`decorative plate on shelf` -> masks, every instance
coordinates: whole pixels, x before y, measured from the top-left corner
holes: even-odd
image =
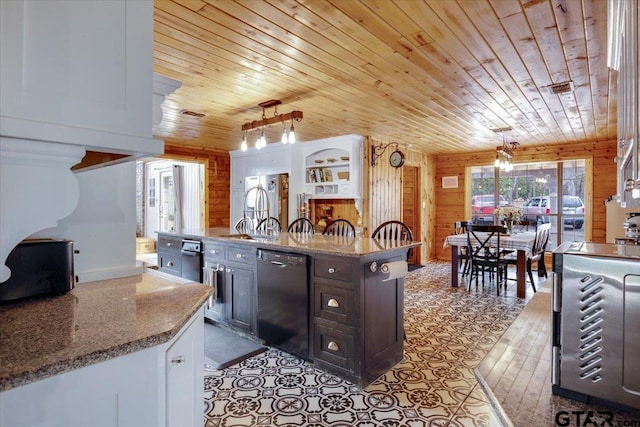
[[[334,158],[328,158],[326,159],[328,163],[333,163],[337,160]]]
[[[339,158],[343,161],[349,161],[350,157],[348,156],[343,156]]]
[[[316,164],[320,164],[324,163],[324,160],[323,160],[318,159],[314,160]]]

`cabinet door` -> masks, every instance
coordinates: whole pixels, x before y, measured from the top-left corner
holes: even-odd
[[[1,107],[2,115],[16,121],[37,122],[46,128],[50,123],[58,126],[56,134],[66,138],[83,128],[111,132],[110,137],[94,138],[85,143],[136,151],[126,145],[126,141],[158,144],[150,138],[152,121],[151,111],[152,87],[153,1],[89,2],[64,1],[54,2],[12,1],[0,2],[2,22],[2,54]],[[139,141],[121,138],[119,134],[149,137]]]
[[[225,268],[223,264],[210,262],[205,257],[205,265],[214,268],[212,275],[212,283],[204,283],[205,285],[209,285],[215,288],[215,299],[212,295],[205,304],[205,317],[206,317],[215,321],[226,322],[226,305],[225,272]]]
[[[368,264],[363,267],[365,279],[363,305],[364,303],[363,313],[376,313],[372,316],[364,316],[363,334],[364,348],[364,371],[362,375],[366,383],[372,381],[403,359],[403,336],[404,328],[403,323],[404,307],[403,303],[404,291],[404,277],[392,280],[385,280],[385,276],[379,269],[373,273]],[[385,263],[401,260],[400,258],[375,260],[379,266]]]
[[[204,323],[201,315],[195,317],[191,323],[166,351],[166,405],[167,426],[171,427],[194,426],[202,425],[202,404],[204,397],[203,383],[204,379]]]
[[[59,427],[86,427],[161,426],[158,417],[158,389],[164,385],[159,384],[157,366],[150,362],[157,358],[156,348],[149,348],[51,377],[6,391],[0,392],[0,427],[25,427],[36,426]],[[202,398],[199,407],[202,412]]]
[[[225,281],[227,318],[230,325],[247,332],[255,334],[256,330],[256,325],[255,316],[257,308],[255,295],[256,291],[254,272],[251,270],[235,267],[227,267]]]

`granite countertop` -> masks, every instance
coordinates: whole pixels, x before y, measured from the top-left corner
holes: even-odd
[[[222,241],[226,243],[230,242],[278,250],[291,251],[316,254],[321,253],[351,257],[360,257],[379,254],[393,249],[410,248],[420,246],[422,242],[416,241],[411,242],[391,240],[380,240],[367,237],[349,237],[322,235],[317,233],[312,235],[300,233],[293,233],[281,232],[277,236],[267,237],[259,237],[242,234],[228,228],[219,227],[196,231],[185,230],[181,233],[158,233],[162,234],[171,234],[188,237]]]
[[[169,279],[159,275],[143,274],[140,275],[81,284],[65,295],[42,298],[0,306],[0,391],[4,391],[49,377],[167,342],[174,336],[194,313],[202,307],[211,291],[210,287],[197,283],[187,282],[179,278]]]
[[[580,242],[568,242],[561,245],[552,252],[570,255],[593,256],[615,258],[640,259],[640,246],[638,245],[612,244],[604,243]]]

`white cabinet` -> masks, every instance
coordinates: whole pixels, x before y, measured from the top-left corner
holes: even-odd
[[[230,210],[230,224],[233,225],[243,216],[244,204],[244,196],[246,189],[245,178],[251,176],[258,176],[285,173],[290,173],[292,157],[290,144],[270,143],[265,148],[258,150],[252,147],[245,152],[237,150],[230,152],[231,162],[231,178],[230,189],[231,193]]]
[[[617,162],[618,170],[618,200],[623,203],[623,207],[640,207],[640,73],[640,34],[638,28],[640,21],[640,7],[637,1],[624,1],[610,0],[609,5],[609,24],[610,28],[609,51],[609,65],[618,71],[618,126],[617,130],[618,138]]]
[[[232,152],[231,157],[231,190],[239,190],[244,191],[245,187],[245,183],[246,171],[247,156],[234,156]]]
[[[2,136],[67,143],[85,146],[87,150],[125,152],[162,152],[162,143],[151,138],[153,83],[152,59],[153,37],[153,1],[18,1],[0,2],[1,31],[0,68],[0,103]]]
[[[204,357],[203,351],[204,327],[202,310],[198,310],[173,340],[162,345],[149,348],[65,373],[0,393],[0,426],[23,427],[30,426],[63,427],[117,427],[164,426],[172,427],[201,426],[203,421],[204,381],[203,375]]]
[[[297,218],[295,194],[305,193],[307,198],[352,199],[356,200],[356,209],[361,212],[363,192],[363,136],[352,134],[305,142],[300,142],[293,145],[287,144],[273,143],[260,150],[252,148],[245,152],[238,150],[231,152],[231,205],[230,222],[232,226],[242,215],[245,188],[244,178],[248,176],[289,173],[289,218]],[[316,182],[312,182],[311,176],[315,176]]]
[[[203,422],[204,380],[204,322],[203,311],[199,310],[197,315],[192,319],[190,324],[185,327],[180,335],[171,343],[166,351],[164,361],[166,376],[166,424],[162,424],[170,427],[193,426],[200,426]]]
[[[344,136],[309,142],[302,147],[302,174],[304,185],[304,193],[309,194],[311,199],[338,199],[342,198],[355,199],[361,199],[363,190],[362,174],[363,154],[363,137],[356,135]]]
[[[87,1],[38,1],[16,0],[0,2],[0,196],[0,283],[11,275],[4,263],[9,253],[20,241],[45,228],[56,226],[58,220],[72,212],[78,202],[78,183],[71,171],[121,162],[143,156],[161,154],[164,150],[163,142],[152,138],[153,102],[160,103],[166,94],[178,86],[179,82],[153,75],[153,0]],[[92,230],[86,235],[96,241],[112,235],[107,227]],[[114,223],[121,219],[116,216],[109,216]],[[155,115],[156,121],[160,116],[158,108]]]

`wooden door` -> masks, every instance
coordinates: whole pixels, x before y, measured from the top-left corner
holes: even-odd
[[[412,231],[414,236],[414,240],[421,241],[420,216],[420,195],[419,168],[412,166],[403,166],[402,191],[402,220]],[[420,264],[421,256],[421,248],[417,247],[412,250],[408,260],[409,264]]]

